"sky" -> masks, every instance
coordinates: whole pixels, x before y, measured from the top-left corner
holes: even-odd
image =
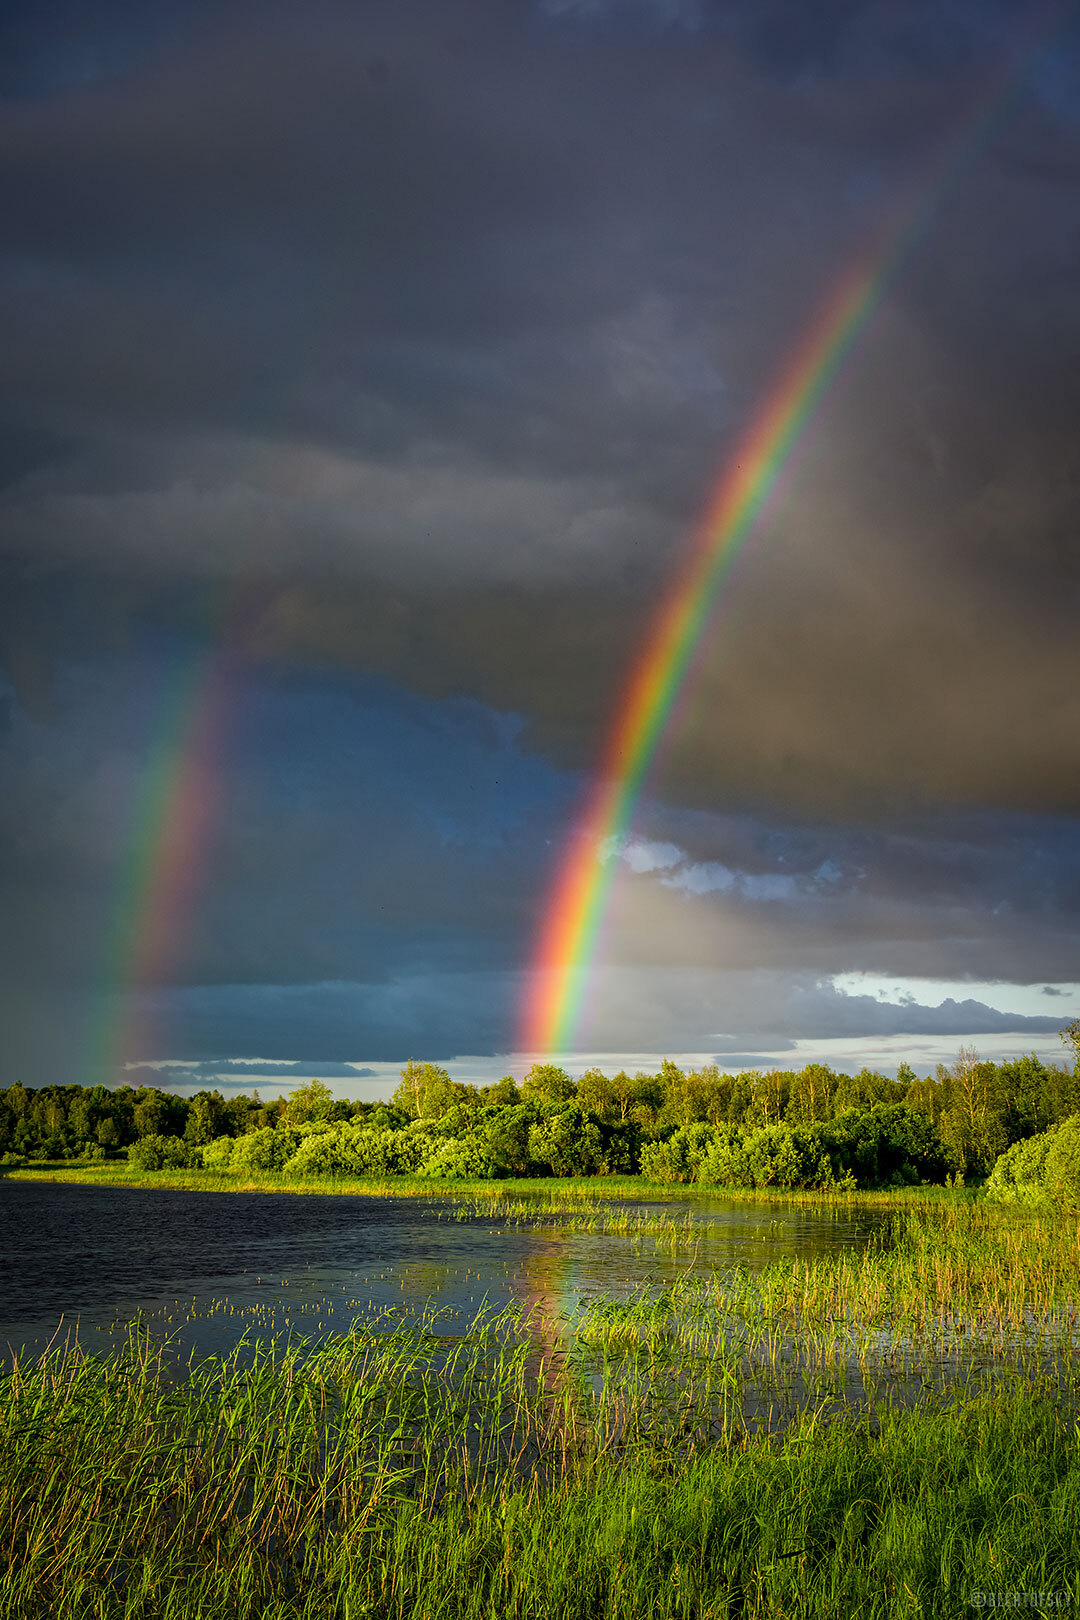
[[[663,1057],[728,1065],[934,1066],[967,1044],[988,1055],[1064,1055],[1056,1032],[1080,1011],[1080,12],[992,0],[365,0],[364,4],[230,0],[7,0],[0,7],[0,1011],[0,1083],[96,1082],[156,1073],[181,1089],[323,1076],[343,1095],[386,1095],[410,1055],[478,1080],[528,1066],[519,1039],[542,921],[635,658],[729,458],[829,294],[966,124],[978,136],[825,398],[726,581],[626,835],[597,851],[615,878],[568,1065],[651,1068]],[[1011,89],[976,116],[991,82]]]

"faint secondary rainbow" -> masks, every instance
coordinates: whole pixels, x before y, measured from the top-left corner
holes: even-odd
[[[146,1007],[148,994],[171,977],[181,960],[200,893],[219,802],[222,744],[232,697],[234,653],[229,644],[212,641],[184,649],[163,681],[153,716],[151,743],[136,791],[115,892],[100,1014],[90,1042],[87,1078],[113,1084],[126,1063],[155,1056],[153,1020]]]
[[[627,834],[650,765],[696,655],[725,581],[841,368],[940,205],[977,158],[1052,29],[1073,9],[1069,4],[1041,13],[1022,43],[969,110],[929,176],[896,213],[871,248],[835,285],[727,462],[681,568],[652,623],[626,683],[582,812],[571,836],[542,919],[528,982],[517,1049],[534,1055],[569,1051],[579,1024],[592,961],[618,865],[617,842]]]

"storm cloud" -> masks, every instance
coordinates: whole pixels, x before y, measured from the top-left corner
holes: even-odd
[[[111,994],[101,963],[133,801],[153,742],[152,700],[179,649],[213,646],[243,625],[217,823],[171,981],[141,989],[162,1002],[160,1057],[262,1052],[303,1061],[505,1049],[544,896],[640,640],[729,456],[824,300],[914,185],[932,200],[942,154],[962,127],[979,138],[965,174],[925,214],[921,234],[728,580],[619,877],[593,1022],[601,1043],[704,1048],[736,985],[762,978],[733,1040],[878,1030],[884,1015],[828,988],[845,971],[1055,985],[1075,978],[1080,928],[1080,684],[1077,661],[1080,380],[1080,41],[1072,24],[1032,39],[1028,7],[996,0],[928,6],[452,0],[296,7],[102,7],[91,28],[76,7],[13,8],[1,24],[0,257],[0,656],[7,675],[0,950],[24,1063],[58,1049],[50,998]],[[905,1027],[998,1027],[964,998]]]

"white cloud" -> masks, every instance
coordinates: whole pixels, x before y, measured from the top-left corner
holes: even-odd
[[[659,870],[667,873],[659,880],[664,886],[698,896],[713,893],[737,895],[753,903],[765,903],[795,899],[807,881],[785,873],[752,873],[733,869],[719,861],[693,862],[676,844],[639,841],[620,842],[609,840],[603,851],[603,858],[607,859],[616,854],[631,871],[639,875]]]
[[[733,868],[720,861],[692,861],[684,849],[672,843],[611,836],[600,846],[600,858],[605,861],[617,858],[636,875],[663,872],[660,882],[663,886],[697,896],[713,893],[737,896],[752,903],[769,903],[795,900],[802,892],[812,892],[839,882],[844,873],[835,862],[826,859],[809,877],[787,873],[753,872]]]
[[[689,893],[699,895],[711,892],[727,893],[733,890],[743,875],[734,872],[722,863],[714,861],[710,862],[684,864],[674,874],[661,880],[667,887],[681,889]]]
[[[738,874],[738,890],[744,897],[753,901],[776,901],[794,899],[799,891],[799,884],[796,878],[787,874]]]
[[[613,850],[634,873],[642,874],[658,870],[666,870],[679,865],[685,861],[685,853],[675,844],[635,840],[626,843],[621,849]]]
[[[880,975],[860,972],[849,972],[832,976],[832,987],[844,996],[876,996],[879,1001],[892,1005],[917,1005],[938,1008],[947,1003],[966,1003],[974,999],[1004,1014],[1025,1017],[1060,1016],[1062,1022],[1080,1013],[1080,984],[1062,982],[1050,988],[1057,1004],[1048,1008],[1045,987],[1040,983],[1030,985],[984,979],[938,979]]]

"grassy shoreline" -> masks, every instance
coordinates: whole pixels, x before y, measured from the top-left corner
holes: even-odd
[[[274,1192],[304,1195],[355,1195],[489,1201],[522,1198],[558,1199],[565,1202],[613,1199],[674,1200],[825,1206],[867,1205],[896,1209],[964,1204],[979,1196],[978,1188],[955,1188],[933,1185],[861,1190],[722,1187],[649,1181],[639,1175],[461,1181],[440,1180],[413,1176],[290,1178],[281,1173],[189,1169],[142,1171],[121,1162],[79,1164],[68,1162],[4,1169],[1,1178],[15,1182],[75,1183],[165,1191]]]
[[[0,1386],[0,1608],[25,1620],[451,1620],[722,1620],[726,1617],[935,1617],[977,1607],[1039,1607],[1028,1599],[985,1602],[985,1594],[1055,1594],[1051,1610],[1080,1602],[1080,1475],[1077,1418],[1080,1407],[1080,1219],[1028,1217],[959,1199],[900,1212],[890,1246],[775,1265],[741,1281],[695,1276],[629,1300],[598,1301],[555,1334],[532,1311],[478,1318],[447,1339],[427,1319],[359,1318],[345,1334],[200,1361],[179,1382],[137,1330],[121,1351],[98,1358],[67,1352],[19,1366]],[[893,1403],[897,1376],[942,1367],[904,1411]],[[972,1347],[997,1369],[989,1382],[970,1379]]]

